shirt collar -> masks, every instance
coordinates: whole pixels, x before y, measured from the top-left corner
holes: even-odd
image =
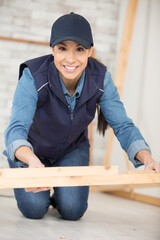
[[[84,83],[85,74],[85,70],[83,70],[82,74],[78,82],[77,87],[73,96],[72,97],[75,96],[76,96],[76,98],[80,97],[83,87]],[[69,95],[71,97],[71,96],[67,89],[66,88],[61,78],[60,74],[59,73],[59,77],[63,92],[65,95]]]

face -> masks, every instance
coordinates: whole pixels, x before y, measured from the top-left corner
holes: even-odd
[[[65,41],[58,44],[53,48],[52,47],[52,52],[54,57],[54,61],[55,65],[58,70],[63,81],[66,83],[74,84],[75,83],[79,80],[83,71],[86,67],[88,62],[88,57],[90,57],[92,52],[92,48],[88,49],[83,48],[83,47],[75,42],[71,41]]]

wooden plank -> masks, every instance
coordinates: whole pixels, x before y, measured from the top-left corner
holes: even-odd
[[[126,152],[124,152],[126,165],[127,170],[131,170],[130,166],[130,162],[128,156]]]
[[[145,173],[150,174],[156,173],[155,170],[137,170],[131,171],[133,170],[126,170],[128,171],[124,171],[123,174],[136,174],[134,173],[139,174],[147,174]]]
[[[35,168],[26,168],[4,169],[0,169],[0,188],[12,188],[35,187],[42,187],[46,186],[50,187],[63,186],[79,186],[92,185],[97,183],[98,185],[106,183],[105,177],[109,176],[118,175],[118,166],[113,166],[109,169],[107,169],[103,166],[90,166],[88,167],[80,166],[78,167],[57,167]]]
[[[122,39],[119,56],[118,55],[118,60],[116,70],[114,81],[114,82],[117,87],[120,97],[121,98],[124,84],[125,74],[128,61],[128,58],[130,47],[132,36],[132,34],[134,26],[134,22],[136,14],[137,4],[138,6],[138,0],[129,0],[124,27],[123,32]],[[111,156],[114,139],[114,134],[112,130],[113,129],[109,129],[108,139],[107,142],[106,151],[104,159],[104,165],[108,166],[110,163]],[[130,166],[128,162],[126,157],[125,156],[126,165],[129,170]]]
[[[39,41],[32,40],[26,39],[16,38],[10,37],[0,36],[0,40],[10,41],[17,42],[26,43],[40,45],[44,45],[49,47],[49,42]]]
[[[123,190],[128,189],[127,185],[125,184],[121,185],[106,185],[92,186],[90,188],[91,191],[95,191],[106,192]]]
[[[114,166],[107,170],[101,166],[91,166],[87,167],[68,167],[46,168],[32,168],[10,169],[0,169],[0,188],[13,188],[36,187],[45,187],[43,186],[52,187],[72,186],[76,186],[109,185],[116,185],[143,184],[147,184],[151,183],[160,185],[160,173],[147,173],[139,174],[135,173],[129,174],[118,174],[118,167]]]
[[[123,190],[134,190],[136,188],[148,188],[159,187],[160,185],[159,183],[144,183],[142,184],[139,183],[135,184],[131,184],[115,185],[103,185],[95,186],[91,186],[90,190],[93,191],[109,192]]]
[[[136,13],[137,6],[138,4],[138,0],[129,0],[128,7],[126,13],[126,17],[123,31],[121,47],[120,46],[120,51],[118,59],[117,67],[115,77],[115,83],[118,89],[118,90],[120,97],[122,96],[122,92],[124,84],[124,81],[128,59],[130,48],[132,37],[133,30],[134,28],[134,24]]]
[[[137,193],[134,193],[132,197],[132,199],[138,201],[154,205],[159,206],[160,206],[160,198],[151,196],[149,196]]]
[[[109,168],[111,169],[106,169],[105,166],[77,166],[75,167],[55,167],[35,168],[21,168],[7,169],[9,168],[0,169],[0,179],[5,178],[23,178],[23,177],[27,178],[46,177],[52,177],[79,176],[93,176],[100,175],[98,176],[109,175],[114,175],[118,174],[118,166],[113,166]]]
[[[118,196],[119,197],[129,198],[128,199],[134,200],[145,203],[150,204],[157,206],[160,206],[160,198],[146,195],[141,194],[133,192],[131,195],[130,192],[126,191],[113,191],[108,193]]]

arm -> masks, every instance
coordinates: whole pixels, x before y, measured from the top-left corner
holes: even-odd
[[[18,83],[14,96],[13,101],[9,125],[5,131],[5,134],[6,156],[13,161],[16,161],[15,156],[15,152],[18,148],[22,146],[26,146],[30,147],[33,151],[32,145],[27,141],[29,129],[33,121],[34,114],[35,114],[38,97],[37,91],[34,83],[34,79],[32,78],[31,74],[28,69],[24,69],[23,74],[21,78]]]
[[[7,128],[5,132],[5,140],[6,148],[5,155],[13,161],[17,161],[17,158],[20,162],[18,163],[22,166],[26,166],[26,163],[30,167],[45,167],[34,153],[32,146],[27,140],[28,136],[28,132],[31,125],[33,121],[34,114],[35,114],[38,97],[37,91],[34,83],[34,79],[32,78],[31,74],[28,69],[24,69],[22,77],[19,81],[15,92],[12,109],[9,126]],[[27,188],[26,191],[31,191],[36,192],[44,190],[48,190],[48,188]]]
[[[20,160],[29,165],[30,168],[41,168],[45,167],[41,162],[37,156],[35,155],[31,149],[32,148],[30,148],[26,146],[22,146],[18,148],[15,152],[15,154],[16,158],[20,159]],[[50,190],[50,187],[37,187],[35,188],[25,188],[25,191],[28,192],[32,192],[37,193],[37,192]]]
[[[104,83],[104,93],[99,102],[101,109],[102,112],[106,120],[109,124],[112,129],[113,127],[113,130],[122,147],[127,153],[130,160],[134,165],[136,168],[144,164],[147,165],[147,161],[149,163],[154,161],[151,157],[150,153],[151,151],[148,145],[138,129],[134,124],[133,122],[127,115],[122,102],[120,100],[118,92],[111,78],[111,74],[107,71],[105,76]],[[145,154],[142,154],[141,150],[145,150]]]
[[[21,161],[29,165],[29,167],[44,167],[44,166],[39,159],[33,152],[34,151],[30,150],[32,149],[26,146],[21,146],[17,149],[16,149],[15,153],[15,157]]]

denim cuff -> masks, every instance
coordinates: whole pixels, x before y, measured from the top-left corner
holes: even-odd
[[[151,155],[151,150],[147,143],[143,140],[138,140],[134,142],[129,146],[129,147],[127,151],[128,156],[130,161],[132,162],[135,167],[136,168],[137,168],[142,165],[145,165],[142,162],[135,158],[135,155],[140,151],[144,149],[148,150],[150,153]]]
[[[30,147],[33,152],[33,148],[32,146],[28,141],[24,140],[17,140],[13,142],[7,147],[9,148],[5,149],[7,150],[3,152],[10,160],[15,161],[15,151],[21,146],[26,146]]]

